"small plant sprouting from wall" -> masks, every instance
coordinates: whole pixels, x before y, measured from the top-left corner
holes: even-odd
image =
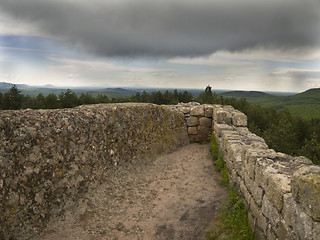
[[[247,216],[247,211],[245,207],[244,203],[242,199],[239,195],[237,189],[234,189],[230,186],[229,181],[228,169],[226,166],[222,155],[219,151],[219,147],[214,135],[212,133],[210,145],[210,149],[216,169],[220,173],[221,177],[220,184],[225,187],[228,191],[228,200],[223,209],[219,214],[218,220],[215,227],[215,231],[206,233],[206,240],[251,240],[255,239],[254,235],[251,230],[248,223]]]

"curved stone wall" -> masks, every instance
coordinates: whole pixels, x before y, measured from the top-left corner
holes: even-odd
[[[243,196],[248,210],[249,222],[258,239],[320,239],[320,167],[312,164],[310,160],[304,157],[294,157],[269,149],[264,140],[246,129],[247,119],[245,115],[229,106],[211,105],[201,105],[197,103],[190,103],[173,106],[158,106],[151,104],[108,104],[83,106],[72,109],[54,110],[38,110],[0,111],[0,239],[27,239],[41,231],[52,215],[63,214],[64,205],[68,202],[78,200],[88,188],[108,179],[108,173],[122,164],[139,164],[140,159],[145,159],[188,143],[188,138],[193,141],[208,141],[208,133],[213,130],[229,170],[231,184],[237,187]]]
[[[36,236],[45,226],[50,216],[62,214],[64,205],[69,201],[79,199],[89,186],[93,186],[102,181],[107,181],[109,171],[123,164],[138,164],[142,158],[152,158],[157,154],[171,150],[188,143],[188,138],[183,114],[171,111],[163,107],[151,104],[106,104],[104,105],[91,105],[78,107],[73,109],[45,110],[0,111],[0,239],[27,239],[32,236]]]

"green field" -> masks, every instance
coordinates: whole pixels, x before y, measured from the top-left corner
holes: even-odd
[[[276,109],[288,109],[292,114],[292,115],[301,117],[305,119],[320,118],[320,89],[311,89],[304,92],[295,95],[287,96],[276,96],[274,95],[256,92],[244,92],[234,91],[234,95],[232,91],[221,95],[226,96],[232,97],[231,96],[239,98],[240,97],[246,97],[249,103],[259,105],[265,108],[272,107]]]

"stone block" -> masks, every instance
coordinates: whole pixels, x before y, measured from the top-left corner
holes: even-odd
[[[205,108],[205,117],[207,117],[212,118],[213,116],[213,106],[211,105],[206,105]]]
[[[189,138],[190,143],[191,142],[195,142],[195,135],[190,135],[188,136]]]
[[[291,229],[293,230],[293,233],[301,239],[312,239],[312,235],[314,235],[314,231],[313,228],[314,224],[312,218],[306,214],[303,210],[297,203],[294,199],[291,193],[287,193],[289,194],[284,194],[284,199],[283,216],[285,224]]]
[[[225,110],[222,109],[220,110],[213,111],[213,118],[216,123],[223,124],[223,123],[227,124],[231,124],[232,122],[232,117],[231,113]]]
[[[291,230],[285,223],[282,219],[279,223],[278,228],[276,230],[277,239],[282,240],[298,240],[298,239]]]
[[[247,149],[245,155],[245,159],[244,163],[247,165],[248,173],[250,176],[250,177],[254,179],[255,177],[255,167],[257,159],[262,158],[267,158],[272,159],[276,157],[276,152],[272,149],[258,149],[250,147],[247,147]]]
[[[272,224],[269,224],[267,232],[267,240],[273,240],[278,239],[276,236],[275,232],[271,225]]]
[[[270,174],[268,178],[268,185],[267,189],[266,194],[270,200],[280,213],[282,211],[283,205],[283,196],[285,193],[289,193],[291,190],[290,181],[291,183],[289,176],[284,174]]]
[[[249,210],[256,220],[256,222],[257,226],[261,229],[264,235],[266,235],[267,231],[268,224],[267,221],[266,217],[262,214],[261,209],[256,203],[254,200],[255,199],[251,199],[250,209]]]
[[[257,185],[256,181],[251,181],[250,187],[248,187],[255,201],[258,205],[259,206],[261,207],[263,196],[264,192],[262,188]]]
[[[248,209],[251,203],[251,201],[252,197],[247,188],[243,180],[241,180],[240,183],[240,189],[241,193],[244,198],[245,201],[244,202],[246,206],[247,210]]]
[[[197,128],[198,127],[188,127],[188,134],[192,135],[196,135],[198,133]]]
[[[294,172],[291,183],[293,196],[295,199],[306,212],[310,216],[315,220],[320,221],[320,167],[311,165],[312,166],[305,166],[300,168]]]
[[[313,239],[319,239],[320,233],[320,222],[314,221],[313,224]]]
[[[262,201],[262,213],[264,214],[271,224],[273,228],[273,229],[277,229],[280,221],[280,215],[278,211],[275,207],[270,201],[268,197],[265,194]]]
[[[313,165],[312,161],[309,159],[303,156],[297,156],[299,157],[294,157],[293,159],[294,163],[304,165]]]
[[[203,126],[211,128],[212,126],[212,119],[205,117],[200,117],[199,120],[200,126]]]
[[[243,127],[247,126],[247,116],[243,113],[239,111],[236,111],[232,113],[232,125],[236,126]]]
[[[210,130],[210,128],[209,127],[201,126],[197,126],[198,135],[199,134],[203,134],[201,135],[209,136]]]
[[[278,172],[277,170],[272,167],[272,166],[274,163],[274,161],[270,159],[258,158],[256,162],[255,169],[255,181],[265,192],[267,189],[268,183],[267,185],[268,178],[270,174],[277,174]]]
[[[199,106],[191,108],[190,115],[193,116],[199,116],[203,117],[205,116],[204,107],[205,106]]]
[[[197,117],[191,116],[188,118],[187,119],[187,125],[188,127],[192,126],[196,126],[199,125],[199,119]]]
[[[221,124],[215,123],[213,121],[213,128],[215,133],[217,137],[220,137],[222,134],[222,132],[228,130],[226,131],[231,131],[234,129],[229,125],[225,124]]]
[[[198,135],[193,135],[195,140],[195,142],[202,142],[209,141],[209,137],[206,135],[200,134],[196,134]]]
[[[190,114],[190,107],[181,107],[180,110],[183,114]]]

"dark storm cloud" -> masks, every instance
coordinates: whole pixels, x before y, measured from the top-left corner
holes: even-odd
[[[319,0],[273,0],[265,1],[243,0],[226,0],[222,1],[206,0],[191,1],[187,0],[111,0],[107,1],[97,0],[86,1],[60,0],[29,0],[25,1],[17,0],[0,0],[0,9],[17,21],[22,21],[37,26],[41,33],[66,41],[101,56],[165,56],[169,57],[178,56],[196,56],[207,55],[219,50],[237,51],[257,45],[262,45],[288,49],[295,48],[313,47],[317,45],[319,39],[320,7]]]

